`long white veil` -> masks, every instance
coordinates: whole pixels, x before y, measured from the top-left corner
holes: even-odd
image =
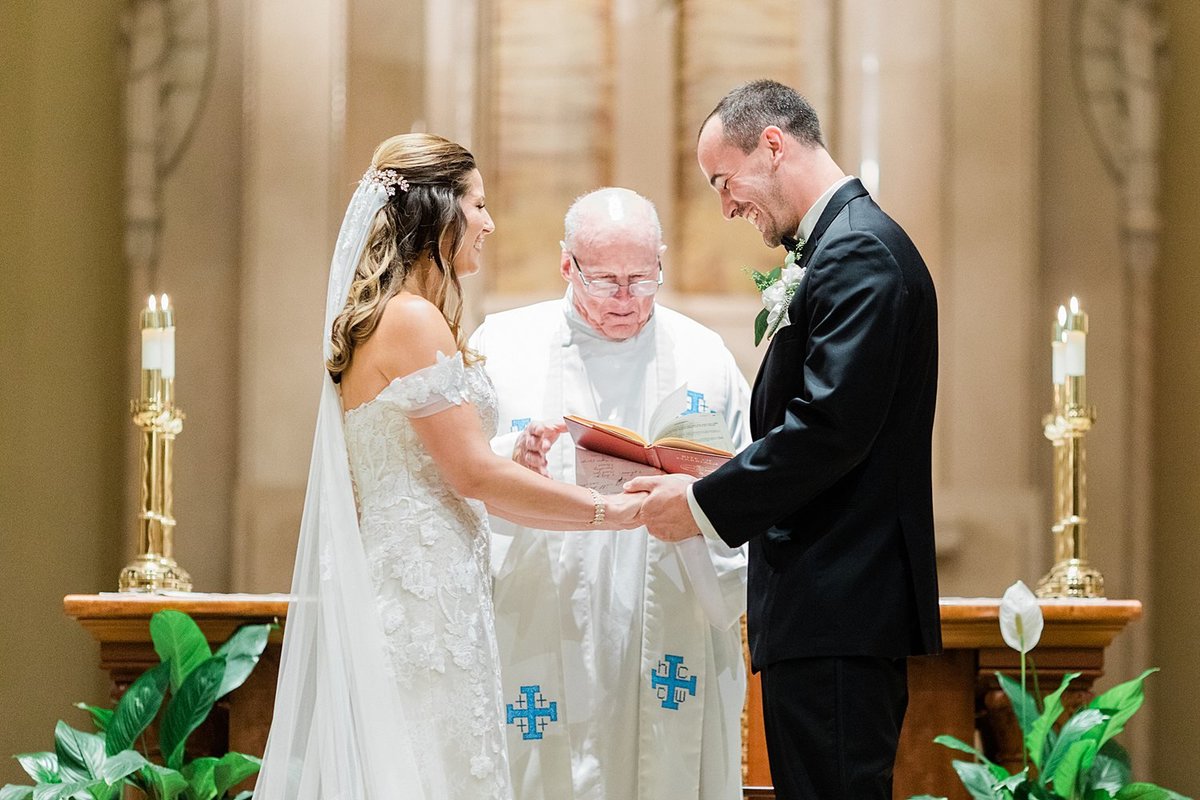
[[[412,746],[419,721],[405,719],[396,684],[385,666],[384,637],[360,535],[346,447],[340,393],[326,370],[324,376],[275,699],[274,716],[255,792],[255,800],[431,800],[422,787]],[[373,169],[364,176],[350,202],[338,236],[330,268],[324,330],[324,355],[329,357],[331,323],[342,309],[376,215],[389,199],[389,186]]]

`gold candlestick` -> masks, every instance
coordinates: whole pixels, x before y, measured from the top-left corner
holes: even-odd
[[[142,345],[141,397],[131,403],[132,418],[142,435],[140,508],[138,516],[138,555],[122,570],[119,580],[119,590],[129,592],[191,591],[191,578],[175,561],[173,555],[173,469],[174,439],[181,432],[184,415],[174,404],[174,365],[173,340],[174,314],[163,294],[161,311],[153,295],[141,315]],[[172,332],[170,342],[166,341],[163,332],[169,328]]]
[[[1039,582],[1035,593],[1042,597],[1060,597],[1083,598],[1104,596],[1103,575],[1088,563],[1086,555],[1086,458],[1085,438],[1095,421],[1095,410],[1087,404],[1084,359],[1088,316],[1080,310],[1077,298],[1071,298],[1071,314],[1060,308],[1053,341],[1062,343],[1062,348],[1055,347],[1054,411],[1043,419],[1044,434],[1054,447],[1054,486],[1053,509],[1055,521],[1051,529],[1055,542],[1055,564]]]

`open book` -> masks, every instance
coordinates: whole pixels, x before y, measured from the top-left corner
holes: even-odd
[[[629,429],[572,415],[565,416],[564,420],[576,445],[576,483],[606,493],[620,492],[624,482],[636,476],[679,473],[702,477],[715,470],[731,458],[734,447],[722,416],[714,412],[687,413],[687,392],[685,384],[663,400],[650,418],[650,440]]]

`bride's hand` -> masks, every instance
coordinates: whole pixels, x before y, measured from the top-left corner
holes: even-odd
[[[604,528],[612,530],[627,530],[639,527],[642,523],[637,520],[643,502],[648,495],[644,493],[625,493],[614,495],[607,495],[603,497],[606,506]]]

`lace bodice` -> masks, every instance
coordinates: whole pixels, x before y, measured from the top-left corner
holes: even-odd
[[[408,422],[408,418],[428,416],[469,401],[478,409],[485,437],[494,437],[497,423],[497,405],[494,391],[482,365],[465,366],[460,352],[449,358],[438,351],[435,364],[394,380],[375,397],[345,414],[346,439],[361,518],[372,510],[390,507],[413,493],[409,491],[420,486],[446,499],[444,492],[453,493],[438,474],[432,460]]]
[[[346,442],[359,512],[360,529],[387,639],[389,666],[399,686],[408,720],[423,727],[416,737],[418,764],[439,766],[450,798],[503,798],[510,797],[490,583],[487,510],[480,501],[463,498],[447,485],[409,421],[469,402],[479,411],[485,436],[492,437],[496,428],[496,396],[481,365],[465,366],[460,353],[448,358],[439,353],[435,364],[393,381],[375,398],[345,414]]]

